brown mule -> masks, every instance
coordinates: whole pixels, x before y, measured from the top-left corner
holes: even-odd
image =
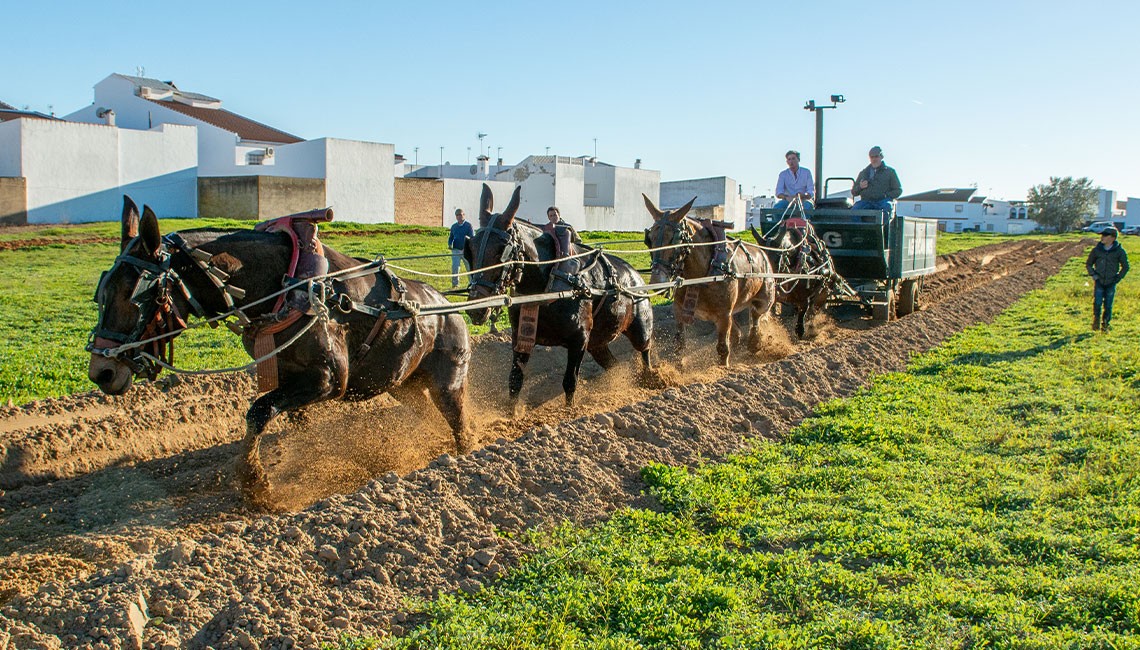
[[[312,306],[321,316],[306,314],[273,336],[275,345],[282,345],[312,322],[310,329],[277,355],[279,385],[255,400],[246,415],[247,427],[237,474],[247,500],[260,508],[271,508],[268,480],[259,457],[259,442],[269,422],[282,413],[330,399],[363,400],[391,390],[398,400],[402,391],[414,399],[425,388],[451,427],[458,451],[467,450],[465,407],[470,340],[461,315],[413,316],[404,306],[448,304],[443,295],[430,286],[381,272],[328,280],[319,285],[326,301]],[[141,219],[134,203],[124,196],[121,254],[100,282],[95,298],[100,314],[90,345],[89,377],[105,394],[118,395],[128,391],[136,375],[154,379],[160,369],[144,352],[163,358],[166,344],[142,348],[131,345],[163,333],[177,334],[186,315],[208,318],[224,313],[234,304],[256,325],[278,321],[273,300],[257,301],[281,289],[293,248],[286,234],[237,230],[199,229],[161,236],[156,215],[146,206]],[[331,272],[362,265],[362,261],[324,247]],[[248,352],[253,356],[253,338],[242,337]],[[363,305],[384,313],[381,317],[352,305]],[[224,295],[228,286],[232,301]]]
[[[718,256],[717,246],[707,245],[717,240],[716,225],[705,226],[700,222],[686,216],[697,197],[677,210],[661,211],[647,196],[643,195],[646,207],[654,219],[652,226],[646,230],[645,243],[651,250],[671,245],[677,247],[652,252],[652,283],[666,282],[678,278],[693,279],[728,273],[735,275],[737,279],[680,287],[675,291],[673,304],[677,325],[676,339],[679,357],[683,361],[685,326],[695,317],[715,323],[718,337],[717,350],[721,365],[728,366],[730,362],[730,344],[734,314],[748,309],[750,319],[748,345],[753,352],[760,347],[760,323],[767,320],[775,299],[775,283],[771,277],[747,277],[751,274],[772,274],[772,266],[764,251],[755,245],[732,238],[726,240]]]

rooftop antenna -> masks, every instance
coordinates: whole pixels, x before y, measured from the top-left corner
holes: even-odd
[[[141,77],[145,77],[145,67],[143,66],[136,66],[136,76]]]
[[[479,155],[483,155],[483,140],[488,134],[481,132],[477,132],[477,136],[479,143],[480,148]]]

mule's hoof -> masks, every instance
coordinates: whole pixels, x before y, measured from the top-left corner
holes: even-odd
[[[476,449],[476,442],[471,435],[461,435],[457,434],[455,437],[455,446],[457,455],[465,455],[470,453]]]

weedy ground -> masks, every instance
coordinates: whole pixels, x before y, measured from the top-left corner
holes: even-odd
[[[92,299],[101,271],[109,269],[118,251],[119,224],[115,221],[80,225],[8,228],[0,231],[0,244],[33,243],[26,247],[0,250],[0,402],[23,403],[40,398],[61,396],[92,389],[85,373],[89,356],[83,349],[97,316]],[[446,253],[446,228],[334,222],[321,227],[323,242],[347,254],[372,259],[382,254],[387,258]],[[176,344],[176,365],[194,369],[240,366],[250,362],[238,339],[223,328],[212,330],[204,328],[183,334]],[[159,222],[163,232],[203,227],[249,228],[249,221],[213,219],[172,219]],[[939,241],[939,254],[1005,240],[1001,235],[943,235]],[[394,262],[402,266],[432,273],[450,273],[449,257]],[[643,233],[583,232],[585,241],[640,240]],[[648,253],[624,257],[637,268],[649,267]],[[450,289],[449,278],[426,278],[429,283],[441,289]],[[641,243],[615,245],[616,249],[636,250],[645,248]],[[473,334],[486,333],[487,326],[470,326]],[[505,312],[498,323],[507,328]]]
[[[539,551],[486,590],[413,605],[423,622],[401,638],[344,640],[341,648],[1140,648],[1140,348],[1140,279],[1134,274],[1119,287],[1113,332],[1089,332],[1090,292],[1080,260],[1073,260],[1043,289],[1028,295],[990,325],[973,327],[913,361],[909,372],[880,376],[855,396],[827,404],[779,443],[756,443],[749,452],[695,470],[654,464],[642,472],[656,509],[625,509],[592,529],[569,525],[533,535]]]

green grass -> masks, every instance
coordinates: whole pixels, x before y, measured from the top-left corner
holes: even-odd
[[[420,607],[428,621],[398,640],[353,640],[357,647],[418,648],[1140,648],[1140,409],[1140,304],[1137,275],[1126,280],[1117,295],[1116,331],[1106,335],[1087,332],[1090,299],[1080,260],[1074,260],[1043,289],[1021,300],[991,325],[971,328],[932,352],[915,358],[908,372],[881,376],[854,397],[829,403],[780,443],[758,444],[750,451],[695,471],[655,464],[642,471],[649,490],[661,505],[658,511],[626,509],[591,530],[567,525],[534,537],[541,550],[490,588],[472,596],[449,595]]]

